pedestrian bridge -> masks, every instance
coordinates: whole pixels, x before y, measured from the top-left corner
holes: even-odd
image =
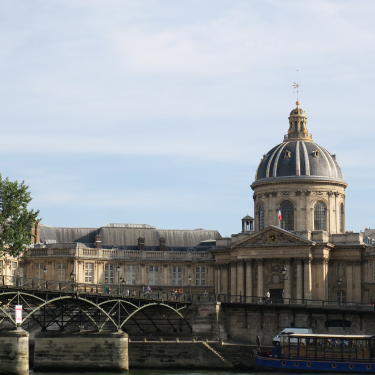
[[[310,300],[283,298],[267,300],[263,297],[239,295],[174,293],[169,291],[156,290],[148,292],[143,288],[132,286],[92,284],[23,278],[15,276],[0,276],[0,324],[5,325],[21,326],[28,331],[35,329],[46,330],[57,326],[60,330],[87,329],[124,331],[132,334],[153,333],[166,335],[171,334],[191,334],[192,330],[191,322],[193,318],[193,305],[209,302],[213,303],[220,302],[223,307],[241,305],[253,306],[263,312],[268,309],[314,312],[365,313],[375,313],[375,305],[367,304],[333,301]],[[22,306],[22,322],[17,323],[15,319],[15,309],[17,304]]]
[[[61,330],[79,329],[83,331],[88,329],[126,331],[134,329],[141,333],[151,330],[160,333],[192,332],[188,317],[192,310],[188,308],[192,299],[190,295],[159,291],[155,292],[148,292],[141,288],[123,288],[119,286],[96,285],[25,278],[14,276],[2,276],[0,280],[0,323],[4,326],[19,326],[28,331],[39,328],[43,331],[56,326]],[[16,306],[22,306],[22,322],[16,322],[15,315]]]

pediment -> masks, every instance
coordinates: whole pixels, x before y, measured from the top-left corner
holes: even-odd
[[[237,248],[252,247],[264,247],[281,246],[290,245],[288,246],[304,245],[306,246],[315,244],[315,242],[275,226],[269,226],[261,231],[237,242],[232,245],[231,249]]]

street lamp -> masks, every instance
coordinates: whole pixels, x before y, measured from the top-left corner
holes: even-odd
[[[192,279],[190,274],[188,277],[189,282],[190,294],[191,296],[191,281]]]
[[[341,304],[342,295],[341,294],[341,289],[342,281],[340,276],[337,281],[337,283],[339,287],[339,304]]]
[[[45,279],[45,286],[47,289],[47,279],[46,281],[47,270],[46,265],[43,270],[44,271]]]
[[[72,270],[70,274],[70,278],[73,283],[75,278],[74,270]]]
[[[20,257],[20,252],[17,252],[17,277],[16,285],[19,286],[20,286],[19,283],[19,273]]]
[[[337,283],[339,287],[340,291],[341,289],[342,281],[340,276],[337,281]]]
[[[120,279],[122,284],[122,295],[124,292],[124,288],[126,284],[126,282],[125,277],[121,277]]]
[[[283,276],[283,281],[288,280],[287,276],[286,278],[287,270],[285,265],[284,265],[281,272]]]
[[[120,284],[121,280],[120,277],[121,267],[119,263],[117,267],[118,277],[118,294],[120,294]]]

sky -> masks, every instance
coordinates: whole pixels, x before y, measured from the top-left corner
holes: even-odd
[[[336,155],[348,185],[346,192],[346,230],[360,231],[367,227],[375,227],[375,202],[372,198],[375,186],[374,110],[375,58],[375,2],[371,0],[302,1],[292,0],[131,0],[0,0],[0,174],[13,180],[25,181],[33,198],[30,206],[39,210],[43,225],[99,227],[108,223],[127,223],[148,224],[161,229],[218,229],[223,236],[241,231],[241,218],[254,212],[251,186],[260,157],[282,140],[288,129],[288,114],[295,106],[296,97],[292,85],[297,79],[297,69],[302,89],[299,100],[308,117],[307,126],[315,141]]]

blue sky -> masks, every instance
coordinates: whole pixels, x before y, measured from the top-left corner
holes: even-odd
[[[308,115],[308,128],[316,142],[336,154],[349,186],[346,193],[346,229],[356,231],[375,226],[373,193],[375,185],[374,168],[374,125],[375,1],[307,1],[137,0],[0,0],[0,122],[2,138],[0,153],[0,173],[14,180],[26,180],[33,197],[32,206],[40,209],[44,225],[99,227],[109,222],[145,223],[161,228],[192,229],[196,228],[217,229],[224,235],[240,232],[240,219],[248,213],[253,216],[252,184],[256,168],[262,155],[281,141],[288,128],[288,115],[296,100],[292,87],[298,68],[302,89],[299,102]]]

